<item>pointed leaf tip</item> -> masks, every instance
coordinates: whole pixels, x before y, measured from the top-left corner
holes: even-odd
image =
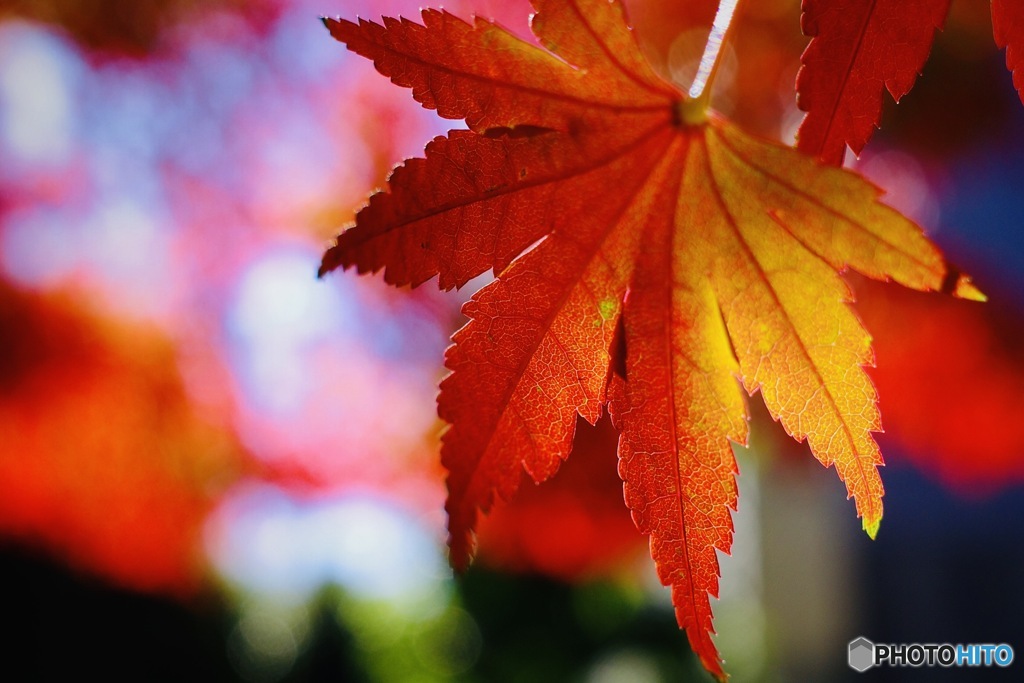
[[[876,540],[877,534],[880,526],[881,518],[869,520],[866,516],[863,520],[863,528],[871,540]]]
[[[967,300],[982,302],[987,301],[987,296],[975,286],[969,276],[963,273],[953,265],[946,263],[945,266],[946,271],[939,291],[944,294]]]
[[[336,243],[324,251],[321,262],[317,270],[317,278],[321,279],[336,268],[340,264],[335,256]]]
[[[983,302],[987,301],[987,296],[971,282],[970,277],[961,274],[956,283],[954,289],[954,295],[958,298],[979,302]]]

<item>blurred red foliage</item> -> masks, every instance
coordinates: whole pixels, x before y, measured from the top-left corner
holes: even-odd
[[[497,505],[489,515],[482,517],[478,533],[480,559],[484,563],[519,572],[534,572],[569,580],[579,579],[612,571],[630,559],[646,555],[647,538],[637,530],[623,501],[623,484],[617,473],[617,455],[618,434],[606,415],[594,426],[578,418],[572,452],[555,477],[537,486],[524,473],[524,481],[511,502]]]
[[[278,3],[271,0],[0,0],[0,20],[10,15],[56,25],[68,32],[75,40],[98,55],[117,56],[146,57],[157,48],[167,29],[189,19],[218,10],[233,10],[256,26],[264,25],[272,19]]]
[[[217,495],[241,472],[242,460],[233,436],[202,418],[185,394],[171,345],[157,333],[89,315],[81,304],[64,297],[28,294],[0,281],[0,513],[0,533],[40,545],[73,564],[133,588],[186,594],[198,588],[204,572],[200,543],[200,528]]]
[[[875,338],[877,366],[871,373],[878,389],[890,464],[902,454],[922,472],[938,477],[945,485],[964,493],[991,493],[1024,480],[1024,446],[1017,425],[1024,423],[1024,408],[1018,398],[1024,380],[1024,323],[1020,314],[993,301],[980,305],[941,296],[930,296],[858,279],[855,285],[858,301],[856,309]]]

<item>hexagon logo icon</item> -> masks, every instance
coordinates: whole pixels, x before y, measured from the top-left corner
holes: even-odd
[[[863,637],[859,637],[849,642],[848,649],[848,665],[856,671],[863,672],[870,668],[874,665],[874,643]]]

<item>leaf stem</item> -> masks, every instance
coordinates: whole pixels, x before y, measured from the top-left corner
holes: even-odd
[[[706,113],[710,100],[712,86],[720,65],[724,46],[732,34],[734,26],[733,19],[741,0],[720,0],[714,21],[696,75],[688,93],[690,99],[680,104],[681,119],[687,123],[702,123],[706,118]]]

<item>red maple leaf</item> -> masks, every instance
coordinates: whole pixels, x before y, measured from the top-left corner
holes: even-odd
[[[1006,49],[1006,60],[1007,66],[1013,74],[1013,83],[1024,103],[1024,4],[1010,0],[992,0],[992,15],[994,36],[998,47]]]
[[[807,112],[798,132],[798,148],[831,164],[841,165],[847,145],[858,156],[880,122],[883,90],[887,90],[897,102],[911,90],[929,55],[935,32],[943,27],[951,0],[804,0],[801,23],[804,33],[812,38],[802,57],[803,65],[797,77],[798,106]],[[992,0],[992,16],[996,44],[1007,49],[1007,63],[1018,91],[1024,87],[1024,3],[1007,0]]]
[[[388,283],[417,285],[437,275],[442,288],[460,287],[490,268],[497,276],[462,309],[471,322],[454,335],[445,363],[453,373],[440,384],[439,413],[451,426],[443,438],[442,461],[448,471],[449,557],[458,570],[470,562],[479,513],[514,494],[524,469],[538,483],[552,476],[569,453],[578,414],[593,425],[607,407],[620,430],[619,474],[635,524],[648,535],[662,583],[671,587],[677,618],[705,667],[721,679],[725,675],[713,641],[710,597],[719,594],[717,553],[731,548],[736,466],[730,443],[746,441],[746,402],[737,379],[750,395],[759,390],[772,416],[843,479],[870,536],[876,533],[882,514],[881,456],[870,432],[880,428],[874,390],[861,366],[872,362],[868,335],[846,304],[852,295],[836,272],[848,266],[875,279],[890,279],[920,290],[938,290],[950,276],[942,257],[913,223],[876,201],[880,192],[853,173],[822,166],[807,155],[749,136],[655,74],[638,49],[620,4],[606,0],[537,0],[532,29],[547,52],[480,18],[470,25],[443,11],[424,10],[422,25],[402,18],[371,22],[325,21],[334,36],[443,117],[464,118],[469,126],[428,143],[425,158],[406,161],[324,256],[320,274],[341,267],[384,272]],[[962,275],[948,284],[961,297],[981,297]]]

